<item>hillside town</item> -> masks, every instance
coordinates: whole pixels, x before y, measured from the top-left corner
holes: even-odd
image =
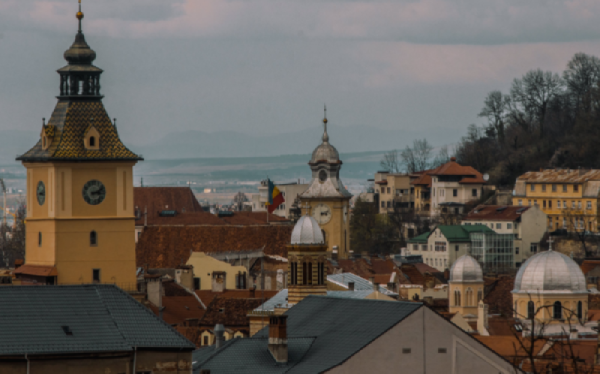
[[[83,34],[87,29],[80,0],[76,20],[70,18],[76,38],[63,54],[67,64],[58,70],[55,107],[30,147],[15,157],[27,176],[22,199],[15,208],[7,208],[5,180],[0,178],[4,199],[0,244],[0,374],[60,373],[199,374],[244,373],[535,373],[600,373],[600,166],[597,162],[597,122],[600,100],[600,59],[582,54],[575,60],[596,64],[587,88],[578,86],[574,125],[587,139],[553,141],[560,121],[568,122],[566,109],[548,99],[547,121],[528,104],[497,98],[500,92],[490,92],[481,115],[491,121],[485,130],[473,128],[454,149],[441,148],[437,157],[425,138],[401,150],[386,151],[359,193],[344,183],[344,154],[339,152],[340,143],[329,132],[327,107],[312,144],[306,144],[305,172],[312,177],[278,181],[267,177],[257,182],[254,193],[238,191],[227,204],[200,200],[194,185],[149,185],[137,180],[136,169],[145,159],[124,143],[115,119],[111,119],[103,101],[112,92],[101,68],[94,65],[97,55]],[[49,75],[54,67],[49,59],[39,59]],[[529,84],[526,78],[516,88]]]

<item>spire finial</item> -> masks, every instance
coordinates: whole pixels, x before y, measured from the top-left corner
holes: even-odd
[[[327,131],[327,121],[328,123],[326,112],[326,105],[324,105],[324,117],[323,121],[324,127],[324,133],[322,139],[324,143],[327,143],[329,141],[329,137]]]
[[[82,20],[84,17],[84,15],[82,11],[81,10],[81,0],[79,0],[79,10],[76,16],[79,21],[79,27],[78,32],[81,33],[82,33]]]
[[[549,251],[550,251],[554,250],[552,249],[552,245],[553,241],[552,236],[549,236],[548,243],[549,241]]]

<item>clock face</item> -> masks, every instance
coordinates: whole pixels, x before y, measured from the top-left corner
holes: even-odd
[[[84,186],[82,192],[83,197],[86,202],[91,205],[97,205],[101,203],[105,199],[106,195],[106,191],[105,187],[101,181],[95,180],[89,180]]]
[[[39,205],[43,205],[45,202],[46,191],[45,190],[45,184],[41,181],[39,181],[36,191],[37,199]]]
[[[322,204],[318,204],[313,208],[312,213],[313,218],[321,225],[328,223],[331,219],[332,218],[332,214],[331,210],[328,205]]]

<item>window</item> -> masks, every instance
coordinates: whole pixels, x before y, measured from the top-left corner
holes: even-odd
[[[454,305],[457,306],[461,306],[461,297],[460,292],[459,290],[455,290],[454,295]]]
[[[90,234],[90,246],[97,246],[97,233],[95,231],[91,231]]]
[[[384,208],[385,208],[385,203],[383,200],[381,203],[381,207]]]
[[[562,186],[562,192],[567,192],[567,186],[568,185],[564,184]]]
[[[472,195],[473,197],[477,197],[478,195],[477,189],[472,189]]]
[[[91,147],[95,147],[95,137],[93,136],[92,135],[89,139],[89,146]]]
[[[568,208],[567,203],[564,199],[563,201],[563,208],[566,209]]]
[[[303,262],[303,280],[302,284],[305,285],[309,284],[308,283],[308,264],[307,262]]]
[[[514,226],[515,229],[518,229],[518,223],[515,223]]]
[[[92,279],[93,283],[100,283],[100,269],[93,269]]]
[[[518,205],[521,206],[522,206],[522,199],[519,199],[518,201]]]
[[[203,345],[209,345],[209,338],[208,336],[204,336],[203,339]]]
[[[424,244],[423,243],[422,248],[423,251],[427,251],[427,246],[428,245]]]
[[[537,253],[538,245],[538,243],[531,243],[530,250],[533,253]]]
[[[411,348],[403,348],[402,351],[403,354],[410,354],[411,352]]]
[[[194,280],[194,290],[200,290],[201,286],[201,278],[197,277],[195,277]]]
[[[529,319],[533,319],[535,314],[535,306],[533,301],[529,301],[527,305],[527,318]]]
[[[387,204],[387,208],[391,208],[391,201],[388,201]]]
[[[556,192],[557,190],[557,186],[558,185],[554,184],[552,186],[552,192]]]
[[[447,267],[447,259],[444,259],[444,267]]]
[[[567,223],[566,218],[563,218],[563,224],[562,222],[563,229],[566,229],[567,227]]]
[[[473,292],[469,287],[466,291],[465,296],[465,306],[473,306]]]
[[[548,203],[548,208],[551,209],[552,209],[552,200],[549,200]]]
[[[553,306],[553,318],[556,319],[562,319],[562,307],[561,302],[557,301],[556,301]]]
[[[534,200],[534,206],[538,207],[536,206],[538,206],[537,200]]]
[[[446,250],[446,242],[435,242],[435,251],[438,252],[445,252]]]
[[[535,186],[536,185],[532,184],[530,186],[530,191],[535,191]]]
[[[515,254],[519,254],[519,247],[516,247],[515,250]]]
[[[290,284],[293,285],[297,285],[297,263],[296,261],[292,261],[290,267],[291,267]]]
[[[447,349],[445,348],[438,348],[438,353],[447,353]]]
[[[479,288],[477,295],[477,303],[479,303],[483,298],[483,291],[480,289]]]
[[[572,209],[576,209],[576,202],[574,201],[573,200],[571,205]]]
[[[580,187],[576,184],[574,184],[573,187],[573,192],[578,192],[578,187]]]
[[[459,250],[459,245],[455,245],[455,252],[458,252]]]
[[[318,265],[318,285],[324,285],[326,276],[325,275],[325,265],[323,262],[319,262]]]
[[[592,209],[592,205],[591,201],[587,201],[586,204],[586,208],[587,210],[591,210]]]
[[[528,200],[528,205],[531,206],[532,204],[531,205],[531,200]]]
[[[435,266],[438,266],[438,259],[437,258],[433,261],[435,261]]]
[[[501,223],[497,223],[496,225],[496,229],[501,229]]]
[[[38,234],[38,246],[40,246],[41,248],[42,244],[42,234],[40,231]]]
[[[582,202],[580,201],[578,201],[577,206],[578,204],[578,209],[581,210],[582,208]]]
[[[542,186],[542,192],[546,192],[546,186],[544,183]]]
[[[543,200],[543,209],[546,209],[546,200]]]
[[[584,318],[583,317],[583,306],[581,301],[578,301],[577,306],[577,317],[580,319]]]
[[[311,285],[313,284],[313,276],[312,261],[309,261],[308,264],[308,284]]]
[[[512,223],[507,223],[507,229],[512,229]]]
[[[387,193],[390,194],[391,192],[389,191],[391,191],[390,187],[387,187]]]
[[[418,251],[419,249],[419,245],[417,244],[413,244],[413,250]]]
[[[453,189],[453,197],[457,197],[458,193],[458,190],[457,189]]]

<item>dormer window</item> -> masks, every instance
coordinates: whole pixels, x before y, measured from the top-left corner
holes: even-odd
[[[89,139],[89,146],[91,147],[95,147],[96,143],[95,139],[97,139],[93,136],[92,135]]]
[[[92,125],[86,132],[86,133],[84,137],[84,145],[87,150],[99,150],[100,140],[100,135],[97,129]]]

